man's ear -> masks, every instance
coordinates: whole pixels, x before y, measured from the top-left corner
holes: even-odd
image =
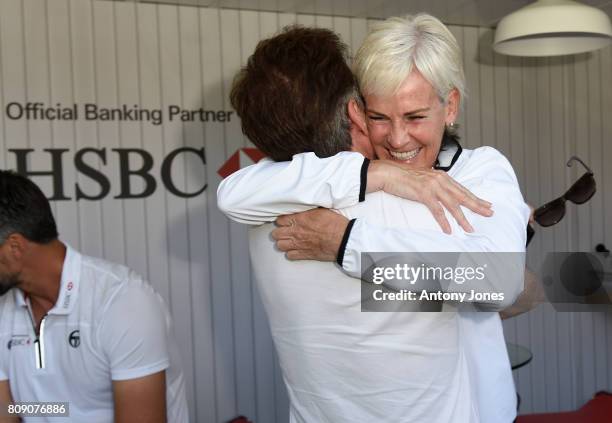
[[[374,150],[368,136],[368,132],[364,112],[356,101],[352,98],[347,105],[349,118],[351,122],[350,134],[352,141],[352,150],[360,153],[365,157],[371,159],[375,158]]]
[[[21,260],[23,257],[26,250],[28,241],[24,236],[18,233],[13,233],[8,236],[4,244],[8,247],[9,252],[14,259]]]
[[[367,136],[368,132],[365,117],[365,110],[363,110],[358,102],[353,98],[351,98],[347,106],[348,108],[348,115],[351,122],[351,126],[356,126],[356,129],[362,132]]]

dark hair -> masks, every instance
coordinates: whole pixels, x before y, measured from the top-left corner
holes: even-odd
[[[4,242],[8,236],[14,233],[19,233],[30,241],[43,244],[56,240],[58,235],[55,221],[52,214],[49,202],[38,186],[27,178],[12,171],[0,170],[0,242]]]
[[[243,133],[265,154],[277,161],[290,160],[294,154],[312,151],[320,157],[327,157],[348,149],[352,146],[347,108],[348,100],[357,96],[356,81],[346,61],[347,49],[335,33],[326,29],[291,26],[283,29],[280,34],[260,42],[245,66],[235,77],[230,95],[231,103],[241,120]]]

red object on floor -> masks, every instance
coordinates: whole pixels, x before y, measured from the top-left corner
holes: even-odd
[[[249,419],[243,416],[239,416],[228,422],[229,423],[252,423]]]
[[[612,393],[604,392],[598,392],[593,398],[577,411],[558,413],[535,414],[519,416],[515,423],[612,423]]]

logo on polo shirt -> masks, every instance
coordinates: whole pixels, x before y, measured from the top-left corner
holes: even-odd
[[[26,335],[15,335],[9,341],[6,347],[10,350],[15,347],[23,346],[27,346],[31,344],[32,342],[30,336]]]
[[[71,300],[72,291],[74,287],[74,284],[71,280],[66,286],[65,292],[66,292],[62,306],[62,308],[67,309],[69,308]]]
[[[71,332],[69,336],[68,341],[71,347],[76,348],[80,347],[80,331],[78,330],[74,330],[76,331]]]

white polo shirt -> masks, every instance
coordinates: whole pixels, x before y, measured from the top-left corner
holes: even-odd
[[[361,312],[361,285],[330,262],[307,261],[290,261],[276,248],[270,234],[275,226],[269,224],[249,228],[249,246],[254,275],[269,321],[272,335],[290,400],[290,423],[481,423],[471,385],[469,364],[462,346],[462,332],[458,313],[394,312]],[[410,227],[411,222],[397,198],[382,193],[377,200],[368,200],[344,211],[372,222],[403,228]]]
[[[147,282],[127,267],[83,255],[67,246],[58,301],[41,322],[38,344],[29,311],[29,301],[18,288],[0,298],[0,380],[8,380],[14,401],[69,402],[70,418],[49,418],[52,423],[67,421],[95,423],[112,422],[114,412],[112,382],[143,377],[166,370],[168,422],[188,422],[188,414],[183,377],[176,345],[172,338],[170,316],[162,299]],[[40,418],[26,418],[25,421],[44,421]]]

